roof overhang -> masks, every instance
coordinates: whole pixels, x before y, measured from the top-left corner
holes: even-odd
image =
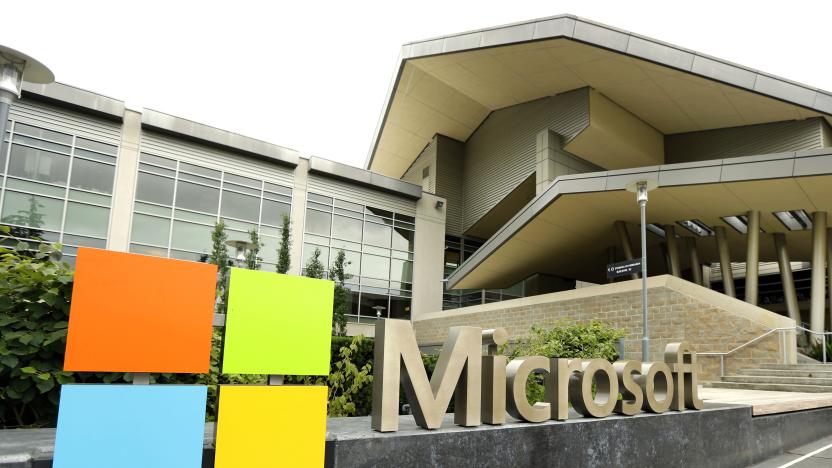
[[[761,211],[761,226],[766,233],[787,231],[772,213],[778,211],[802,209],[809,213],[816,211],[832,211],[832,148],[814,150],[603,172],[560,177],[544,192],[531,201],[454,272],[448,277],[448,287],[457,289],[506,287],[535,273],[541,272],[592,282],[605,281],[606,249],[619,243],[612,224],[618,219],[636,226],[639,222],[639,210],[634,194],[625,190],[626,183],[636,180],[650,179],[658,181],[658,188],[650,192],[647,210],[649,223],[674,224],[682,220],[697,219],[710,226],[726,225],[732,261],[744,261],[746,237],[730,228],[721,218],[757,210]],[[787,235],[792,261],[805,261],[811,258],[811,231],[792,231]],[[715,262],[719,259],[714,237],[697,237],[701,262]],[[760,261],[776,261],[773,243],[765,240],[761,244]],[[685,229],[677,226],[677,234],[686,235]]]
[[[667,134],[823,116],[832,122],[832,93],[827,92],[666,43],[569,15],[564,15],[415,42],[404,45],[376,130],[366,164],[368,170],[399,178],[436,133],[464,141],[493,110],[588,86],[625,108],[662,133]]]

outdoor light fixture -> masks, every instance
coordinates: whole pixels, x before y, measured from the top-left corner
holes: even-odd
[[[647,225],[647,230],[652,233],[662,238],[666,238],[666,234],[665,230],[656,224],[651,223]]]
[[[23,82],[42,84],[47,84],[54,81],[54,75],[48,68],[36,60],[22,53],[10,48],[0,45],[0,135],[5,135],[6,128],[10,106],[21,96]]]
[[[803,210],[790,210],[788,211],[781,211],[773,213],[776,218],[788,229],[792,231],[807,230],[812,229],[813,224],[809,215]]]
[[[379,305],[377,305],[372,307],[376,312],[377,318],[381,319],[380,318],[382,317],[382,313],[386,310],[386,307]]]
[[[747,229],[748,219],[746,215],[738,215],[734,216],[727,216],[721,218],[724,222],[741,234],[747,234],[748,228]],[[760,232],[766,232],[761,227]]]
[[[236,249],[235,262],[237,267],[241,268],[245,266],[246,260],[246,255],[247,251],[256,247],[256,244],[249,242],[241,240],[230,240],[226,242],[226,244]]]
[[[695,219],[691,220],[686,220],[678,221],[677,224],[678,224],[700,237],[705,237],[714,235],[714,231],[705,224],[699,220]]]
[[[646,213],[646,207],[648,199],[648,192],[658,187],[658,182],[654,180],[638,180],[630,182],[625,186],[628,191],[636,193],[638,202],[640,209],[641,253],[642,300],[642,313],[643,325],[642,348],[642,361],[648,362],[649,352],[648,320],[647,275],[647,259],[646,255],[647,247],[646,234],[647,230]]]

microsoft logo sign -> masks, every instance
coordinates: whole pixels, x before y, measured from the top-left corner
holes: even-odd
[[[154,373],[205,373],[209,372],[217,271],[214,265],[83,248],[78,253],[64,368],[68,371]],[[76,385],[62,386],[54,460],[55,468],[139,467],[178,468],[202,466],[207,387],[203,385]],[[328,281],[232,268],[221,371],[227,374],[327,375],[329,371],[333,283]],[[220,386],[215,466],[219,468],[247,466],[323,466],[326,425],[327,391],[326,386]]]

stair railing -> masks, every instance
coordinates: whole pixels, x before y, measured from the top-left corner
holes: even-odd
[[[729,356],[744,348],[761,340],[774,333],[778,333],[782,355],[784,365],[787,360],[786,332],[790,331],[795,332],[802,331],[812,335],[820,335],[822,344],[822,363],[827,364],[827,354],[826,347],[827,335],[832,335],[832,332],[817,332],[801,326],[774,328],[726,352],[701,352],[695,353],[699,356],[718,356],[720,359],[720,377],[724,377],[725,373],[725,359]]]

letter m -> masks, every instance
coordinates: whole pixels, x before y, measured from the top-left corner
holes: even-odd
[[[382,432],[398,431],[399,382],[403,387],[417,424],[425,429],[436,429],[440,427],[452,396],[455,396],[455,423],[464,426],[476,426],[480,424],[481,373],[482,347],[482,329],[477,327],[451,327],[432,376],[428,379],[411,323],[404,320],[381,320],[376,323],[375,334],[372,429]]]

